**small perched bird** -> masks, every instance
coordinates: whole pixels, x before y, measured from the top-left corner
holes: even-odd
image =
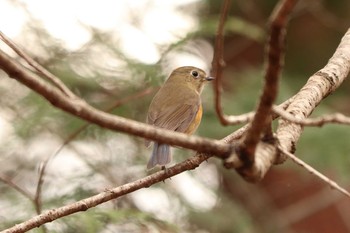
[[[184,66],[174,70],[164,84],[155,95],[150,105],[147,119],[147,123],[158,127],[171,130],[185,133],[190,135],[195,132],[201,122],[202,112],[202,107],[200,95],[205,83],[214,79],[213,77],[208,77],[204,71],[198,68],[190,66]],[[169,145],[155,142],[152,154],[146,167],[150,169],[158,165],[163,167],[170,162],[172,157]],[[149,146],[150,142],[149,141],[145,143]]]

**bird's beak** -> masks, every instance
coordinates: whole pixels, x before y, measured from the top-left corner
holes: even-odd
[[[209,77],[211,76],[205,78],[206,81],[211,81],[215,79],[214,77]]]

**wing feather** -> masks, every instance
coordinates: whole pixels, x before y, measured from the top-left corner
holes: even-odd
[[[170,85],[169,88],[165,88],[161,90],[167,94],[161,93],[155,96],[151,104],[147,119],[147,123],[158,127],[176,131],[181,132],[186,132],[193,120],[195,119],[196,115],[200,108],[200,98],[198,93],[192,91],[180,93],[178,89],[174,89]],[[158,97],[160,96],[164,97],[161,99]],[[176,94],[171,92],[179,92]]]

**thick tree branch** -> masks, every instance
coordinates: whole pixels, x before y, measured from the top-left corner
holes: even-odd
[[[319,103],[326,97],[337,89],[342,83],[348,75],[350,70],[350,29],[348,29],[331,59],[325,67],[310,77],[308,81],[301,90],[288,101],[287,100],[285,105],[287,112],[299,121],[296,123],[282,118],[279,122],[276,134],[276,138],[281,148],[285,151],[294,151],[296,143],[301,135],[303,127],[303,122],[312,112]],[[286,159],[286,155],[281,155],[277,149],[275,143],[260,142],[257,148],[255,162],[251,169],[246,172],[240,173],[246,180],[255,181],[262,179],[273,163],[277,164],[282,162]],[[224,139],[225,141],[232,142],[243,137],[249,125],[246,125]],[[229,168],[234,168],[239,169],[237,161],[239,161],[236,156],[231,156],[225,160],[225,166]],[[348,118],[340,117],[337,115],[338,118],[347,123]]]
[[[102,127],[117,131],[119,131],[172,145],[175,145],[202,152],[219,155],[226,155],[230,154],[231,146],[216,140],[194,136],[189,136],[185,134],[158,128],[139,122],[106,113],[94,108],[81,99],[77,97],[74,99],[68,97],[49,84],[39,78],[24,67],[16,62],[0,50],[0,68],[4,70],[8,75],[35,91],[49,101],[53,105],[65,111]]]
[[[350,28],[349,28],[332,57],[329,60],[326,66],[310,77],[308,81],[304,86],[297,94],[286,110],[289,113],[299,120],[303,120],[308,117],[319,103],[338,88],[343,82],[348,75],[350,70]],[[279,139],[281,147],[286,151],[295,151],[295,146],[303,130],[303,126],[289,121],[282,118],[279,122],[279,125],[277,129],[277,138]],[[284,156],[279,156],[277,163],[281,163],[287,158]]]
[[[265,79],[263,91],[256,113],[240,148],[241,155],[251,163],[254,163],[256,146],[257,146],[262,134],[271,123],[271,108],[277,96],[278,91],[279,77],[283,61],[283,57],[285,40],[285,28],[287,24],[289,16],[297,1],[295,0],[283,0],[276,7],[271,17],[271,31],[268,44],[267,59],[268,63],[264,79]]]
[[[285,29],[290,15],[297,1],[295,0],[282,0],[276,7],[271,17],[270,35],[267,50],[267,67],[264,79],[265,81],[262,95],[252,122],[248,128],[246,133],[237,151],[236,151],[241,160],[245,162],[243,167],[237,170],[245,177],[254,181],[257,177],[257,172],[263,175],[273,163],[273,157],[260,150],[261,153],[256,153],[257,147],[258,147],[262,138],[263,140],[262,144],[274,144],[273,138],[270,130],[272,119],[272,112],[271,110],[278,93],[279,75],[280,74],[283,61],[285,38]],[[226,167],[230,167],[231,160],[227,160],[225,163]],[[260,168],[264,168],[268,167],[262,172]],[[270,135],[266,133],[270,131]]]

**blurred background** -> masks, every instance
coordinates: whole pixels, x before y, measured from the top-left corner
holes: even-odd
[[[110,0],[70,1],[0,0],[0,29],[42,65],[60,78],[72,90],[96,108],[124,117],[144,122],[149,104],[154,94],[172,69],[182,65],[194,65],[209,71],[213,52],[213,44],[222,1],[205,0]],[[95,208],[54,221],[31,232],[216,232],[220,233],[237,232],[291,232],[350,232],[350,201],[290,161],[272,168],[263,181],[257,184],[246,183],[233,171],[226,171],[217,159],[211,159],[193,171],[186,172],[164,182],[101,205]],[[29,218],[44,210],[62,206],[145,176],[152,172],[146,171],[146,163],[151,151],[144,147],[142,139],[97,127],[56,109],[38,95],[0,71],[0,229],[5,229]],[[236,0],[232,3],[229,17],[226,24],[224,90],[223,97],[225,114],[239,114],[254,110],[261,89],[264,67],[264,57],[268,18],[277,1]],[[299,2],[294,12],[288,29],[285,65],[282,76],[278,103],[286,100],[298,91],[310,76],[326,64],[350,25],[350,1],[312,0]],[[296,155],[349,190],[350,172],[350,130],[345,126],[327,125],[320,128],[306,128],[297,146]],[[204,114],[198,135],[218,139],[222,138],[241,126],[222,127],[214,113],[212,88],[209,84],[203,94]],[[348,80],[319,106],[312,116],[338,112],[350,115],[349,95],[350,89]],[[175,149],[175,161],[179,162],[192,155],[193,151]],[[46,164],[42,185],[38,192],[39,170]],[[4,44],[0,42],[0,48],[18,59]]]

